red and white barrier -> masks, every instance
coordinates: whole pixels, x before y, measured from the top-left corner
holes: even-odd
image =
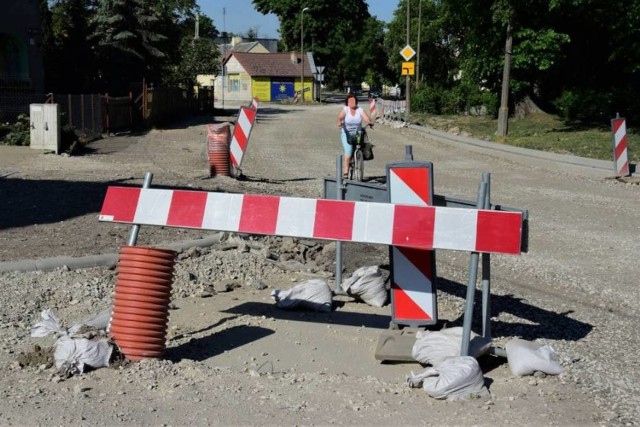
[[[626,123],[625,118],[618,118],[620,117],[611,120],[612,131],[613,139],[612,137],[614,158],[614,168],[616,176],[626,176],[630,175],[630,171],[627,148],[626,127]]]
[[[99,218],[100,221],[214,230],[254,234],[272,235],[381,244],[428,249],[443,249],[510,254],[519,254],[521,250],[522,213],[453,208],[286,197],[277,196],[121,187],[108,187]]]
[[[241,107],[233,132],[230,148],[230,156],[232,165],[237,168],[240,166],[249,141],[249,137],[256,117],[256,110],[246,107]]]
[[[375,99],[371,98],[367,101],[369,101],[369,109],[371,119],[376,117],[376,103]]]
[[[393,323],[415,327],[437,324],[436,274],[435,251],[408,247],[390,246],[390,255],[392,279],[391,288],[391,299],[392,303],[391,314]],[[433,167],[431,162],[404,162],[389,165],[387,172],[389,199],[391,203],[397,204],[401,203],[424,206],[433,205]]]
[[[256,97],[255,96],[252,100],[250,107],[251,108],[256,111],[258,110],[259,103],[259,99]]]

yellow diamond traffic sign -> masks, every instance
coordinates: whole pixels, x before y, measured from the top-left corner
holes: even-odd
[[[406,60],[404,61],[409,61],[416,53],[413,48],[409,45],[408,44],[400,51],[400,55]]]

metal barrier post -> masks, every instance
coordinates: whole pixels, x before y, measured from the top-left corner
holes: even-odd
[[[476,281],[477,281],[477,274],[479,258],[479,252],[472,252],[470,257],[469,268],[469,275],[467,284],[467,288],[465,310],[463,324],[463,333],[461,345],[461,356],[467,356],[469,351],[470,336],[472,323]],[[487,186],[487,182],[481,182],[478,195],[477,206],[476,204],[477,209],[483,209],[485,205]]]
[[[129,246],[133,246],[136,244],[138,235],[140,229],[140,225],[134,224],[130,232],[127,244]],[[153,177],[153,172],[146,172],[142,188],[149,188],[151,184]]]
[[[482,323],[483,321],[482,330],[482,336],[491,339],[491,321],[490,286],[490,253],[482,253]],[[490,199],[491,195],[490,184],[491,173],[484,172],[482,178],[482,182],[486,183],[486,195],[484,209],[488,210],[491,209],[491,203]]]
[[[414,157],[413,158],[412,145],[406,145],[405,148],[405,161],[413,161]]]
[[[344,294],[341,287],[343,266],[342,251],[342,241],[336,241],[336,260],[335,283],[334,294]],[[336,200],[344,200],[344,185],[342,177],[342,170],[343,156],[338,154],[336,162]]]

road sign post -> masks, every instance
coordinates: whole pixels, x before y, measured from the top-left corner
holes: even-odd
[[[405,64],[409,64],[410,59],[416,54],[415,50],[408,44],[399,52],[406,62],[403,63],[402,75],[406,75],[407,78],[406,83],[405,100],[406,98],[405,123],[407,124],[409,123],[410,111],[410,81],[411,77],[415,72],[414,66],[409,66],[405,67]],[[407,72],[405,73],[406,68]]]
[[[324,82],[324,74],[325,66],[316,66],[316,71],[315,76],[318,87],[318,98],[319,102],[322,102],[322,93],[321,95],[322,87],[322,82]]]

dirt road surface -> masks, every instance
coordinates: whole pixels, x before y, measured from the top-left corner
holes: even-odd
[[[519,256],[492,256],[492,329],[496,346],[517,337],[552,345],[566,370],[559,376],[513,377],[504,358],[486,356],[479,359],[491,397],[453,402],[434,400],[422,390],[407,387],[405,375],[423,368],[417,363],[381,364],[373,358],[379,334],[389,326],[389,307],[377,308],[338,295],[333,313],[278,310],[269,296],[273,289],[286,289],[311,277],[326,277],[333,288],[332,266],[317,253],[331,254],[331,245],[272,238],[224,235],[221,244],[181,253],[176,267],[166,358],[103,368],[63,380],[33,346],[50,347],[54,340],[30,338],[29,330],[46,307],[54,309],[66,326],[109,307],[116,275],[112,268],[0,273],[0,416],[4,425],[330,425],[635,425],[640,417],[640,365],[637,354],[639,310],[640,186],[609,180],[607,171],[436,139],[418,131],[381,124],[371,134],[376,159],[366,163],[365,175],[376,182],[384,180],[386,163],[404,159],[404,145],[412,144],[415,159],[434,162],[436,194],[474,201],[482,172],[490,172],[492,202],[530,211],[529,251]],[[321,197],[323,177],[334,175],[339,143],[335,105],[286,106],[262,105],[242,169],[246,179],[209,176],[205,158],[205,125],[211,118],[192,119],[172,128],[136,135],[121,135],[93,142],[82,156],[56,156],[21,147],[0,147],[0,263],[28,259],[114,253],[125,243],[131,227],[98,222],[97,217],[107,185],[141,185],[145,172],[152,171],[154,187]],[[456,251],[437,251],[440,323],[461,326],[470,254]],[[212,232],[142,226],[137,244],[155,245],[210,236]],[[359,266],[388,264],[387,247],[345,244],[347,275]],[[301,268],[285,270],[273,257],[300,261]],[[480,332],[477,315],[473,330]]]

